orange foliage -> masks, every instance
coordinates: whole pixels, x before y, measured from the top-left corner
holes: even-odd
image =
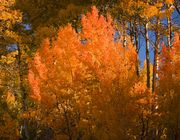
[[[97,9],[93,6],[92,12],[83,17],[82,22],[83,27],[82,32],[78,35],[69,24],[67,27],[59,29],[57,40],[52,43],[53,46],[51,48],[48,39],[45,40],[41,48],[37,51],[29,71],[29,80],[30,84],[34,93],[32,96],[36,97],[40,100],[40,88],[41,90],[41,97],[43,92],[48,92],[46,88],[53,90],[59,90],[64,87],[72,86],[73,81],[83,76],[87,76],[92,71],[99,80],[101,84],[107,85],[112,83],[116,79],[124,82],[130,76],[132,77],[135,71],[133,66],[135,61],[136,56],[135,49],[130,46],[127,48],[122,48],[120,44],[113,42],[113,31],[112,20],[109,16],[107,20],[102,16],[99,17]],[[86,44],[81,44],[79,36],[84,39],[86,39]],[[90,71],[86,72],[88,68]],[[54,83],[58,83],[55,86]],[[41,88],[42,84],[44,86]]]
[[[166,134],[169,138],[170,137],[169,135],[173,127],[174,134],[178,134],[179,132],[179,127],[180,114],[179,116],[180,110],[180,104],[179,100],[180,96],[180,68],[180,42],[179,35],[175,33],[174,40],[172,47],[168,47],[164,45],[160,57],[160,61],[159,78],[158,95],[159,93],[158,99],[159,107],[159,111],[161,115],[160,119],[162,124],[166,127],[166,126],[170,126],[172,127],[167,127]]]
[[[134,78],[135,72],[136,50],[131,46],[122,49],[121,44],[114,42],[113,36],[114,28],[113,30],[112,19],[108,16],[107,20],[104,16],[99,16],[98,11],[94,6],[92,12],[83,17],[82,22],[82,30],[79,34],[69,25],[63,28],[59,29],[57,39],[50,44],[48,39],[45,40],[37,51],[34,58],[30,63],[29,75],[28,76],[30,86],[32,91],[31,95],[36,101],[41,101],[40,108],[42,114],[39,117],[40,121],[54,128],[57,132],[59,128],[68,127],[71,131],[75,129],[73,126],[66,124],[69,119],[81,128],[90,125],[95,128],[96,124],[93,118],[98,118],[102,115],[102,111],[107,103],[110,102],[111,95],[116,88],[125,88],[130,81]],[[82,43],[81,39],[85,39],[85,43]],[[79,113],[81,114],[79,119]],[[63,132],[67,134],[69,132]]]
[[[29,70],[28,77],[29,82],[32,90],[33,92],[34,93],[30,96],[33,98],[39,100],[41,99],[40,93],[39,80],[37,77],[36,78],[32,70]]]
[[[179,69],[180,65],[180,42],[178,34],[175,34],[174,40],[173,47],[167,47],[164,45],[162,49],[162,52],[160,56],[160,71],[159,69],[160,80],[161,86],[163,86],[162,90],[163,89],[169,88],[173,86],[178,79],[179,81],[180,75]]]

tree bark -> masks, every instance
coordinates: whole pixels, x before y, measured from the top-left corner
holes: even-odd
[[[17,44],[18,56],[18,60],[17,58],[18,62],[18,72],[19,70],[18,74],[19,72],[18,78],[19,76],[19,88],[21,93],[22,99],[22,110],[23,112],[27,111],[27,106],[26,102],[27,94],[25,88],[23,84],[23,76],[22,71],[24,70],[22,70],[21,51],[19,44]],[[25,140],[29,140],[28,124],[28,120],[26,119],[21,120],[23,121],[23,123],[21,127],[22,127],[22,139]]]
[[[123,26],[123,46],[125,49],[127,45],[127,41],[126,30],[127,26],[126,28],[126,23],[124,21]]]
[[[152,93],[155,93],[155,89],[157,85],[156,86],[157,83],[156,82],[158,78],[158,74],[159,62],[159,57],[158,59],[159,54],[160,42],[160,33],[159,29],[160,21],[158,16],[156,26],[156,40],[154,50],[154,59],[153,72],[152,87]]]
[[[138,36],[139,38],[138,33],[138,27],[136,26],[138,26],[136,22],[135,25],[135,44],[137,56],[136,60],[137,58],[136,69],[136,73],[138,77],[140,76],[139,63],[139,55],[138,57],[139,51],[139,41]]]
[[[167,19],[168,23],[168,46],[171,47],[172,46],[171,42],[172,44],[172,26],[171,17],[170,15]]]
[[[146,23],[145,26],[145,34],[146,48],[146,74],[147,82],[146,83],[148,88],[150,88],[150,65],[149,50],[149,43],[148,28],[148,23]]]

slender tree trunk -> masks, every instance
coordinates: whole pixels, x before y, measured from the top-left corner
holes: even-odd
[[[157,85],[156,86],[157,83],[156,82],[158,78],[158,73],[157,73],[159,66],[159,57],[158,59],[160,44],[160,33],[159,28],[160,22],[159,18],[157,18],[156,33],[156,41],[154,51],[154,58],[153,73],[152,88],[152,93],[155,93],[155,89]]]
[[[135,46],[134,33],[134,27],[132,22],[130,22],[130,29],[131,33],[130,34],[131,42],[134,48]]]
[[[147,119],[146,122],[146,138],[148,138],[149,134],[149,119]]]
[[[170,15],[167,19],[168,23],[168,46],[171,47],[172,46],[171,42],[172,44],[172,26],[171,17]]]
[[[150,88],[150,64],[149,51],[149,42],[148,29],[148,23],[146,23],[145,28],[145,34],[146,48],[146,72],[147,82],[146,83],[148,88]]]
[[[126,30],[126,23],[124,21],[123,26],[123,46],[125,49],[127,45],[127,41]]]
[[[136,67],[135,70],[136,68],[136,73],[138,77],[140,76],[139,59],[138,54],[139,50],[138,37],[138,32],[137,25],[132,25],[134,24],[130,23],[130,27],[131,31],[130,36],[131,42],[133,46],[134,47],[135,47],[137,55],[137,59],[136,57],[137,61],[137,62],[135,66]]]
[[[67,134],[69,138],[69,140],[72,140],[72,136],[70,122],[68,117],[68,113],[64,108],[64,115],[66,123],[67,129]]]
[[[27,94],[24,86],[23,83],[22,65],[21,58],[22,60],[21,55],[21,50],[19,44],[17,45],[18,53],[18,66],[19,76],[18,74],[19,80],[19,88],[21,93],[22,101],[22,110],[24,113],[27,109],[27,105],[26,102]],[[21,127],[22,127],[22,139],[25,140],[29,140],[28,124],[28,120],[27,119],[23,119],[23,123]]]
[[[142,114],[141,123],[142,123],[141,134],[140,140],[144,140],[145,127],[144,116]]]
[[[138,33],[138,27],[136,26],[138,26],[136,22],[135,25],[135,44],[137,56],[136,60],[137,58],[136,69],[136,73],[138,77],[140,76],[139,63],[139,55],[138,57],[139,49],[139,43],[138,36],[139,38]]]

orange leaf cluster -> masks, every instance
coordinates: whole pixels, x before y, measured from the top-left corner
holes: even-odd
[[[111,85],[113,81],[126,81],[131,74],[131,78],[135,70],[133,66],[136,56],[135,49],[130,46],[127,48],[122,48],[120,44],[114,42],[113,37],[113,33],[114,31],[112,23],[112,19],[108,16],[108,18],[103,17],[98,15],[98,11],[94,6],[92,9],[92,13],[87,13],[87,15],[82,17],[82,31],[78,35],[69,24],[67,27],[59,29],[57,40],[52,42],[52,47],[50,47],[50,43],[48,39],[44,41],[40,49],[36,53],[34,59],[31,64],[31,68],[29,71],[29,82],[32,88],[33,93],[32,97],[40,100],[43,92],[45,93],[49,90],[56,92],[64,88],[70,87],[74,84],[74,80],[83,79],[89,75],[94,75],[102,85]],[[85,39],[87,43],[83,44],[81,41],[81,39]]]

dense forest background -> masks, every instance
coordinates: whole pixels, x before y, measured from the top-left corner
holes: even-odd
[[[178,0],[0,0],[0,139],[3,140],[180,140],[180,135],[180,33],[180,4]]]

